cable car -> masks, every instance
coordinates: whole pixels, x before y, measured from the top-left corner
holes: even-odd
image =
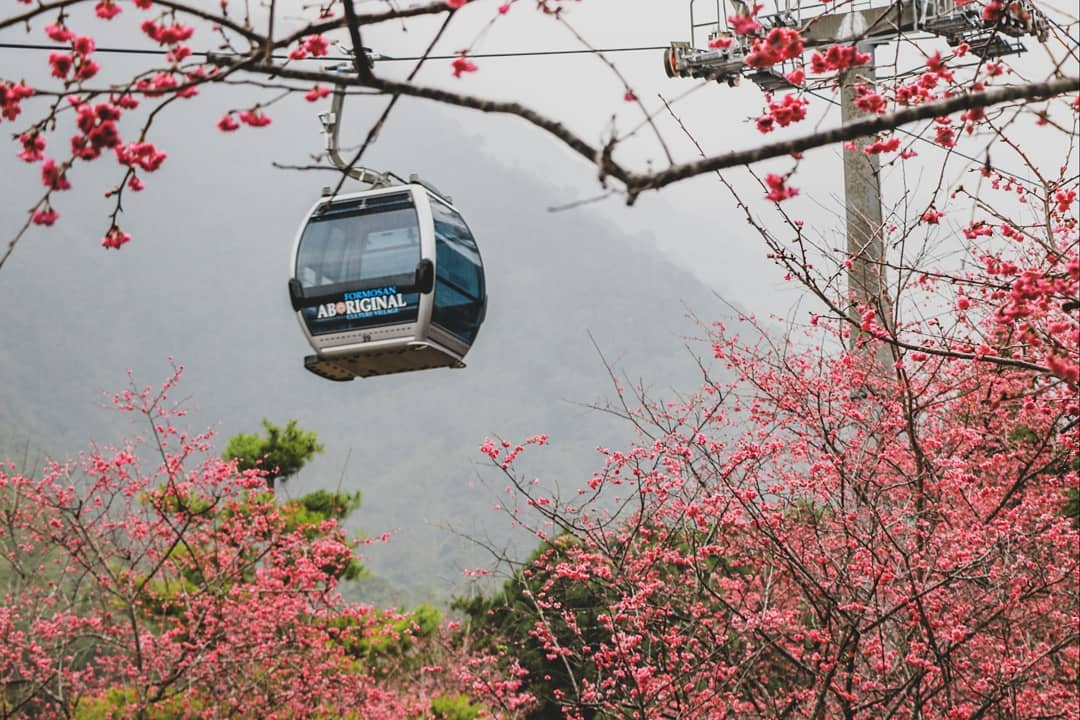
[[[316,354],[304,358],[305,368],[319,376],[337,381],[443,367],[462,368],[464,357],[475,340],[486,313],[487,300],[482,260],[473,235],[450,199],[414,177],[406,183],[323,198],[315,204],[300,226],[293,249],[289,295],[302,330]]]

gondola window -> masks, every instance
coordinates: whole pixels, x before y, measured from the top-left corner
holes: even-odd
[[[485,293],[480,256],[470,231],[458,214],[440,202],[432,200],[431,206],[435,226],[436,248],[436,281],[434,305],[432,318],[433,322],[470,343],[474,340],[483,316]]]
[[[347,284],[361,288],[372,281],[412,273],[420,258],[420,239],[416,212],[412,207],[369,212],[360,211],[348,214],[330,214],[321,218],[313,218],[304,233],[297,262],[297,276],[305,289]]]

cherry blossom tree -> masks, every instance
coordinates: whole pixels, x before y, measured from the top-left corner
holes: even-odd
[[[336,590],[354,559],[354,544],[334,519],[308,525],[300,508],[277,504],[260,469],[243,470],[210,452],[211,434],[189,434],[175,423],[185,412],[169,400],[181,371],[158,388],[132,388],[114,396],[117,409],[144,416],[148,424],[149,442],[94,449],[76,461],[47,467],[39,479],[0,469],[0,577],[3,581],[0,615],[0,717],[86,718],[109,717],[346,717],[393,718],[431,716],[434,707],[468,708],[476,716],[513,718],[530,700],[519,690],[520,679],[496,664],[494,654],[469,652],[452,627],[445,626],[434,611],[398,612],[345,603]],[[146,465],[148,453],[158,455],[156,468]]]
[[[524,564],[505,557],[511,575],[503,594],[470,606],[472,618],[495,643],[513,643],[531,671],[544,717],[706,718],[763,717],[1077,718],[1080,587],[1075,499],[1080,487],[1080,250],[1078,243],[1075,111],[1047,136],[1046,154],[1010,135],[1023,113],[968,108],[957,121],[941,115],[929,125],[935,142],[952,154],[977,145],[986,155],[952,179],[943,162],[931,183],[897,182],[885,191],[883,220],[869,229],[883,250],[837,249],[826,231],[799,220],[798,165],[786,175],[748,170],[770,203],[749,196],[726,175],[718,175],[786,280],[804,287],[812,307],[785,321],[787,331],[738,311],[738,327],[709,326],[706,338],[714,366],[703,363],[703,386],[695,396],[665,402],[616,382],[616,412],[633,425],[639,440],[626,449],[601,448],[603,467],[573,490],[565,477],[550,485],[519,468],[523,451],[550,442],[543,434],[519,443],[489,441],[481,448],[506,480],[506,511],[543,545]],[[884,93],[861,89],[856,103],[867,114],[920,95],[927,102],[959,75],[932,54],[910,82]],[[915,137],[889,133],[867,140],[834,134],[851,153],[899,170],[925,147]],[[756,124],[765,133],[804,119],[802,98],[772,99]],[[811,59],[811,72],[860,63],[859,50],[840,48]],[[785,32],[772,49],[782,57],[797,39]],[[1031,119],[1035,129],[1057,124],[1048,111]],[[1008,70],[991,62],[979,70],[997,78]],[[697,166],[715,170],[723,162],[705,158]]]
[[[603,449],[604,466],[575,493],[558,493],[514,469],[523,448],[548,442],[542,435],[519,445],[489,442],[482,448],[506,477],[515,519],[546,542],[538,556],[515,567],[508,598],[490,599],[472,614],[494,637],[532,653],[537,688],[568,717],[672,718],[769,717],[1077,718],[1080,576],[1077,521],[1064,508],[1080,483],[1080,404],[1075,374],[1033,370],[1016,339],[1031,321],[1026,317],[1001,327],[1015,297],[987,290],[950,321],[980,334],[976,357],[890,348],[899,358],[886,372],[866,360],[868,347],[884,342],[867,334],[858,349],[835,349],[841,321],[823,322],[787,342],[764,337],[754,347],[716,325],[713,352],[732,381],[706,379],[700,394],[675,402],[649,402],[620,389],[617,411],[637,427],[641,440],[625,450]],[[1052,292],[1046,299],[1051,322],[1075,325]],[[1079,278],[1075,270],[1066,279],[1073,298]],[[979,307],[984,321],[966,326]],[[995,353],[1016,363],[985,361]]]

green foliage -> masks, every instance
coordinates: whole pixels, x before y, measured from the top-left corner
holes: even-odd
[[[285,504],[283,510],[286,514],[286,522],[293,523],[292,527],[303,525],[318,524],[328,519],[342,520],[360,507],[362,498],[360,490],[353,493],[330,492],[320,489]]]
[[[299,428],[296,420],[290,419],[284,428],[274,425],[264,418],[262,422],[266,435],[239,433],[230,439],[222,456],[228,460],[236,460],[241,470],[260,469],[266,470],[268,484],[272,487],[275,480],[286,480],[294,475],[318,453],[323,452],[324,448],[319,442],[316,433]]]
[[[345,651],[376,675],[382,672],[400,672],[403,667],[418,667],[428,661],[422,657],[415,657],[413,651],[420,641],[432,638],[437,634],[442,621],[442,613],[436,608],[428,604],[422,604],[409,613],[402,615],[387,613],[382,620],[382,628],[367,628],[364,633],[341,633]],[[357,626],[360,621],[353,618],[343,617],[334,620],[333,627],[343,631]]]
[[[268,471],[267,481],[271,490],[276,480],[286,480],[294,475],[317,454],[324,451],[324,446],[318,442],[316,433],[299,428],[296,419],[290,419],[283,428],[262,419],[265,435],[240,433],[230,438],[222,456],[227,460],[235,460],[240,470],[261,469]],[[352,493],[330,492],[321,489],[284,504],[282,510],[287,530],[302,530],[307,538],[313,538],[321,532],[320,525],[327,520],[342,520],[361,506],[361,491]],[[364,566],[352,557],[338,576],[346,580],[357,580],[367,575]]]
[[[433,699],[431,703],[431,715],[436,720],[474,720],[481,716],[481,709],[472,704],[467,696],[462,694],[441,695]]]
[[[1022,424],[1018,424],[1009,432],[1008,439],[1012,442],[1033,443],[1037,441],[1038,437],[1032,429],[1026,425]]]
[[[580,635],[570,631],[559,616],[548,617],[552,631],[563,646],[597,645],[606,637],[597,616],[607,611],[610,605],[604,588],[597,582],[555,578],[540,569],[537,561],[547,554],[546,567],[555,567],[574,542],[566,535],[539,545],[524,565],[534,572],[527,580],[518,575],[505,583],[501,591],[489,597],[456,598],[451,607],[467,616],[473,640],[477,645],[495,651],[511,648],[510,652],[529,673],[528,679],[529,689],[541,702],[528,716],[529,720],[562,720],[565,716],[555,698],[557,690],[570,695],[573,684],[562,659],[548,659],[548,650],[531,634],[536,620],[536,608],[530,597],[544,590],[550,596],[558,597],[563,609],[574,612]],[[578,677],[590,675],[591,662],[585,661],[583,665],[571,668]],[[588,720],[594,716],[594,710],[583,709],[583,717]]]
[[[129,688],[111,688],[102,696],[81,700],[76,708],[72,720],[112,720],[116,717],[125,715],[136,709],[138,702],[135,691]],[[201,716],[202,704],[187,698],[172,697],[151,703],[139,716],[148,720],[174,720],[178,718],[197,717]]]

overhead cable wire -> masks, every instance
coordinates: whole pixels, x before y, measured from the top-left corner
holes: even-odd
[[[1080,40],[1073,38],[1066,27],[1064,27],[1053,19],[1049,17],[1046,17],[1047,20],[1075,45],[1080,46]]]
[[[468,57],[475,59],[496,59],[569,55],[589,55],[605,53],[621,53],[666,50],[669,46],[639,46],[595,49],[573,49],[499,52],[469,54]],[[169,51],[158,48],[98,47],[93,52],[107,54],[119,54],[165,56]],[[0,49],[47,51],[61,52],[70,50],[69,46],[52,44],[0,42]],[[397,57],[375,54],[371,58],[376,62],[404,62],[424,60],[453,60],[460,54]],[[335,57],[326,56],[300,58],[299,62],[310,61],[331,62],[352,60],[351,54]],[[932,140],[902,128],[896,130],[917,140],[938,147]],[[812,90],[807,89],[807,93],[838,106],[839,101]],[[951,153],[976,164],[982,161],[953,149]],[[1030,183],[1035,181],[999,168],[1000,173]],[[288,55],[281,54],[271,56],[277,60],[289,60]],[[209,51],[196,51],[192,55],[207,56]],[[898,75],[901,77],[915,70]]]
[[[574,49],[470,53],[468,57],[474,59],[498,59],[524,57],[546,57],[550,56],[654,51],[667,49],[667,46],[642,46],[638,47],[626,47],[591,49]],[[108,54],[154,55],[162,56],[167,54],[168,50],[156,48],[105,47],[97,47],[94,52]],[[69,46],[52,44],[0,42],[0,49],[28,50],[62,52],[71,50]],[[388,56],[375,53],[371,58],[376,62],[404,62],[425,60],[452,60],[460,56],[459,54],[418,56]],[[300,61],[320,61],[327,62],[352,60],[351,55],[337,57],[307,57]],[[281,54],[271,56],[277,60],[289,59],[288,55]],[[207,51],[197,51],[193,55],[207,56]]]

